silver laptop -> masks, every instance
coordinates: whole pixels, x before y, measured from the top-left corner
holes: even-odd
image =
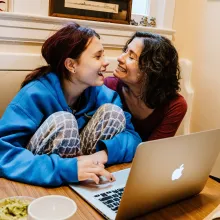
[[[139,145],[134,158],[131,169],[126,169],[113,173],[116,178],[116,182],[110,183],[103,178],[98,186],[92,180],[85,181],[78,184],[70,185],[70,187],[102,214],[106,219],[128,219],[139,216],[167,205],[189,197],[199,193],[204,187],[220,150],[220,129],[201,132],[154,141],[144,142]]]

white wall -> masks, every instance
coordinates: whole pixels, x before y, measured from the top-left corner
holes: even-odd
[[[220,112],[219,114],[220,104],[220,49],[220,1],[214,0],[183,0],[185,1],[176,0],[176,4],[174,22],[174,29],[176,30],[175,39],[175,44],[177,47],[181,57],[186,57],[192,60],[193,65],[192,76],[192,83],[195,93],[192,115],[191,130],[192,132],[215,128],[220,128]]]

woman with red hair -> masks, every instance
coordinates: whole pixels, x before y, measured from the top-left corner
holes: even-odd
[[[100,175],[104,176],[110,181],[114,180],[113,175],[104,169],[104,163],[111,164],[131,161],[135,153],[136,147],[141,141],[139,136],[134,130],[130,120],[130,115],[121,109],[121,102],[117,93],[103,86],[104,80],[103,73],[108,65],[104,55],[104,50],[98,34],[90,28],[85,28],[73,23],[63,28],[46,40],[42,47],[42,54],[48,65],[37,68],[25,78],[18,93],[9,105],[0,121],[0,176],[14,180],[32,184],[52,186],[92,179],[98,184]]]

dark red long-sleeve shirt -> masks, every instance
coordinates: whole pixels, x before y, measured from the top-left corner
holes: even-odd
[[[136,131],[138,132],[143,141],[146,141],[158,139],[170,137],[174,136],[181,122],[184,117],[187,110],[187,104],[184,98],[180,94],[176,94],[178,95],[172,100],[160,107],[155,109],[148,117],[142,120],[136,119],[132,116],[132,122]],[[118,92],[121,98],[123,104],[124,110],[131,113],[128,108],[125,101],[123,96],[122,89],[123,83],[118,79],[114,77],[107,77],[105,80],[105,85],[110,88]]]

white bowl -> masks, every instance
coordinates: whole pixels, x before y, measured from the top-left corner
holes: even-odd
[[[54,195],[49,195],[51,196],[47,196],[41,197],[32,201],[28,207],[28,220],[66,220],[71,218],[75,213],[77,209],[77,205],[76,204],[73,200],[69,198],[64,196]]]

